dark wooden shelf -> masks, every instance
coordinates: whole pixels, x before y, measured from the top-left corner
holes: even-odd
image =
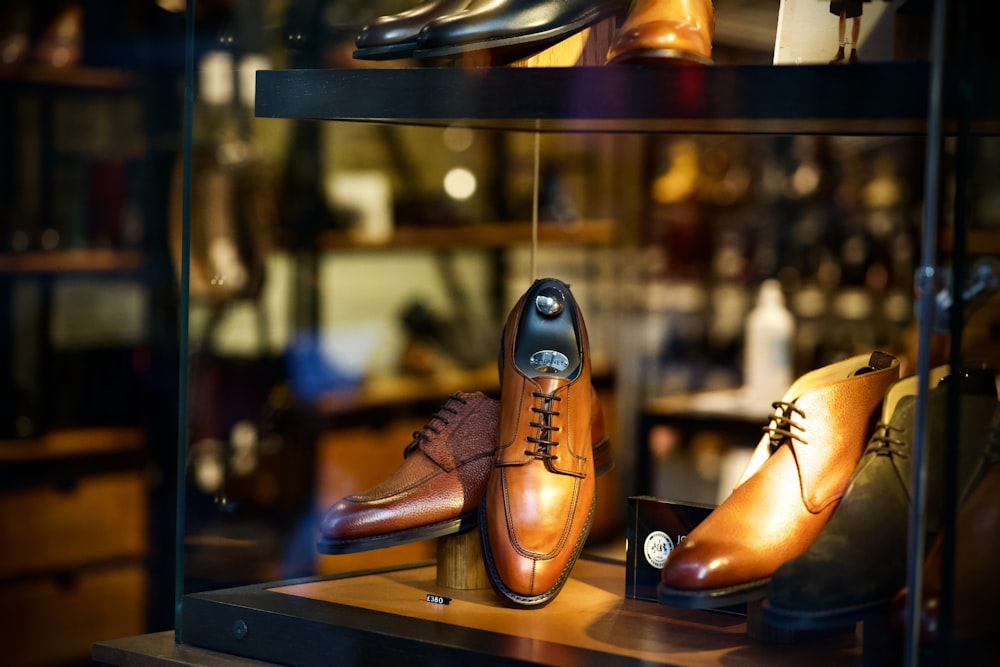
[[[1000,230],[992,229],[971,229],[966,231],[966,249],[969,254],[976,256],[993,256],[1000,255]],[[942,249],[949,252],[955,251],[954,236],[954,229],[947,228],[942,231],[940,243]]]
[[[124,69],[83,66],[57,67],[38,64],[0,65],[0,83],[7,84],[13,83],[19,84],[53,86],[69,88],[115,90],[135,87],[139,81],[135,72]]]
[[[141,471],[146,461],[146,433],[137,426],[56,429],[34,438],[0,440],[0,491],[15,488],[29,488],[35,485],[62,483],[89,475],[102,475],[110,472]]]
[[[36,438],[0,440],[0,464],[9,464],[40,461],[51,461],[89,455],[132,453],[141,451],[145,447],[146,436],[139,427],[123,426],[125,427],[104,427],[65,429],[55,430]]]
[[[349,231],[325,232],[319,236],[319,246],[325,250],[347,251],[425,249],[469,249],[502,248],[531,242],[531,223],[497,223],[496,224],[458,225],[450,227],[398,227],[390,238],[382,242],[371,242],[360,240]],[[538,226],[538,239],[540,243],[575,245],[609,245],[616,239],[616,223],[612,220],[582,220],[570,222],[540,222]]]
[[[314,401],[311,406],[321,413],[330,416],[342,416],[365,410],[380,409],[403,404],[442,400],[456,391],[482,391],[488,393],[499,392],[499,379],[496,365],[489,364],[478,369],[462,369],[442,370],[432,375],[389,375],[368,377],[359,388],[327,393]],[[597,358],[591,360],[593,377],[596,383],[613,377],[613,366],[607,359]]]
[[[45,273],[138,271],[146,264],[143,252],[132,250],[93,249],[80,249],[78,250],[63,250],[47,252],[28,252],[17,254],[8,253],[0,255],[0,273]]]
[[[464,125],[489,129],[533,131],[859,134],[921,134],[927,127],[930,67],[921,61],[843,66],[813,65],[677,67],[651,65],[553,68],[460,67],[263,70],[257,73],[256,115],[260,117],[439,125],[461,121]],[[944,91],[944,118],[954,118],[957,83]],[[998,126],[993,100],[985,100],[987,112],[980,112],[979,127]]]

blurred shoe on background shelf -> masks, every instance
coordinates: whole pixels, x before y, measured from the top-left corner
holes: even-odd
[[[607,63],[614,64],[646,62],[712,64],[712,48],[715,26],[714,6],[711,0],[634,0],[628,12],[627,18],[617,32],[607,53]]]
[[[80,3],[70,2],[61,6],[51,21],[42,33],[35,47],[35,57],[38,62],[54,67],[70,67],[79,64],[82,55],[84,34],[84,16],[83,7]]]
[[[426,0],[417,6],[398,13],[379,17],[361,29],[355,41],[357,47],[353,54],[354,59],[373,60],[387,60],[411,57],[417,46],[417,37],[422,28],[433,20],[458,13],[469,5],[470,0]]]
[[[567,38],[607,17],[625,15],[629,0],[474,0],[465,10],[430,22],[420,32],[415,56],[419,58],[455,56],[471,52],[489,52],[492,65],[507,64],[534,54]]]

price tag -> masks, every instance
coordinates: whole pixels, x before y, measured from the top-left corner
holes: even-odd
[[[451,602],[451,598],[433,594],[426,594],[426,601],[432,603],[436,604],[447,605]]]

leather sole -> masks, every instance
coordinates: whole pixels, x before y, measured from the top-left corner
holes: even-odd
[[[592,449],[595,469],[595,476],[599,478],[614,469],[615,465],[611,452],[609,436],[605,435],[601,440],[594,444]]]
[[[537,595],[529,596],[522,595],[508,589],[502,582],[494,564],[487,534],[485,530],[481,530],[480,534],[483,558],[488,577],[494,590],[504,599],[515,606],[522,607],[540,608],[553,600],[558,594],[568,578],[588,538],[596,506],[596,494],[589,511],[583,532],[574,548],[571,558],[567,563],[553,587]],[[480,525],[486,525],[486,503],[481,501],[479,507]]]
[[[481,66],[505,66],[536,54],[572,35],[566,34],[543,40],[518,38],[519,41],[499,40],[492,42],[483,42],[462,46],[451,46],[414,50],[412,57],[418,59],[438,59],[446,61],[461,61],[464,56]]]
[[[493,53],[492,62],[512,62],[539,52],[569,37],[606,17],[605,13],[597,16],[590,16],[568,24],[562,25],[535,33],[456,44],[447,44],[423,48],[418,47],[413,55],[417,58],[455,56],[471,52],[489,51]]]
[[[798,610],[783,609],[772,605],[766,599],[762,606],[764,622],[770,625],[791,630],[819,630],[852,625],[867,618],[875,616],[884,616],[890,605],[892,599],[885,599],[836,609],[813,612]]]
[[[362,538],[340,540],[321,538],[317,541],[317,549],[320,553],[329,555],[354,553],[395,546],[431,539],[464,532],[473,528],[477,525],[477,512],[473,510],[456,518],[441,522],[380,535]]]
[[[685,590],[668,587],[661,583],[657,586],[657,598],[660,603],[670,607],[690,609],[713,609],[765,598],[769,578],[717,589],[697,590]]]
[[[635,49],[637,50],[626,51],[609,60],[606,64],[662,64],[666,61],[679,65],[711,65],[715,62],[711,59],[688,52],[674,49]]]
[[[385,60],[404,59],[413,57],[414,52],[416,48],[416,41],[402,42],[377,46],[359,48],[352,52],[353,59],[381,61]]]

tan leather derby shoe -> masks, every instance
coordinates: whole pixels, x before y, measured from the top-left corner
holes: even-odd
[[[495,464],[479,511],[485,564],[493,586],[507,601],[522,606],[537,606],[551,601],[563,586],[589,534],[596,495],[592,426],[596,406],[591,381],[588,337],[582,316],[568,284],[549,278],[536,281],[513,308],[504,329],[501,352],[501,397],[500,436]]]
[[[672,61],[711,64],[712,43],[716,21],[712,0],[633,0],[625,21],[614,36],[606,58],[609,64],[640,62]]]
[[[800,377],[774,406],[775,410],[742,480],[733,491],[669,556],[662,570],[657,599],[662,603],[674,607],[705,608],[725,606],[764,597],[770,576],[784,562],[803,553],[816,538],[834,511],[861,457],[879,407],[890,385],[899,378],[898,360],[890,355],[877,352],[840,361]]]
[[[372,488],[345,497],[330,507],[321,519],[317,549],[323,554],[345,554],[384,548],[461,532],[475,527],[478,522],[477,510],[492,466],[497,444],[500,402],[479,392],[454,394],[405,448],[403,462],[387,477]],[[594,450],[597,464],[602,472],[612,470],[613,462],[602,414],[598,406],[593,415]]]

